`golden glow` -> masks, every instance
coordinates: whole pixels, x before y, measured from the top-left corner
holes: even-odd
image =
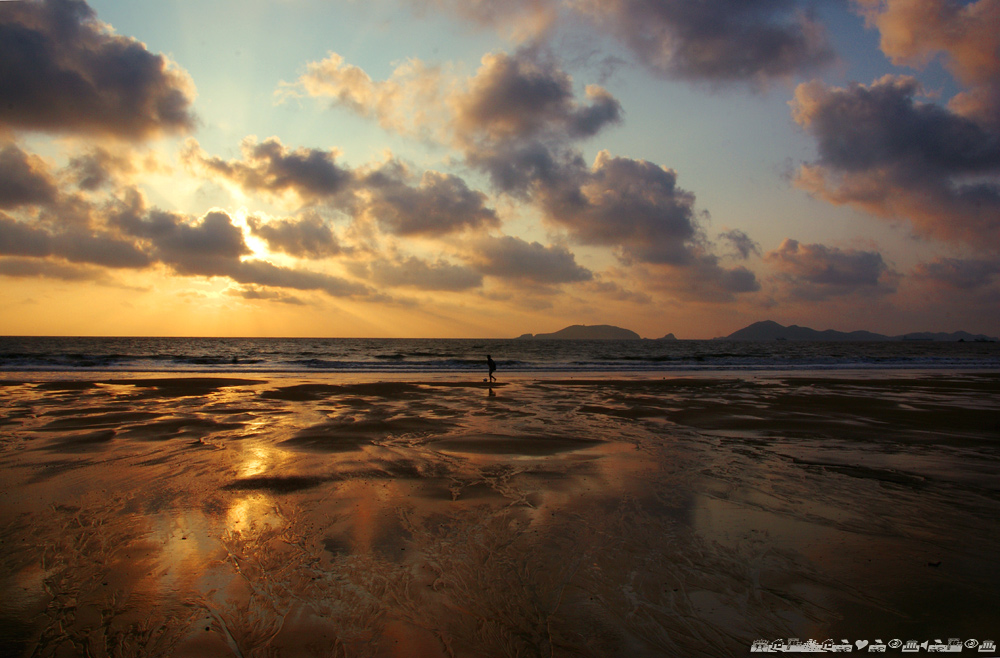
[[[283,517],[279,514],[274,500],[271,496],[261,493],[254,493],[244,497],[234,500],[227,511],[226,518],[226,527],[231,531],[237,531],[244,532],[253,527],[267,526],[277,528],[282,527],[285,523]]]
[[[269,250],[265,241],[259,238],[252,233],[247,220],[250,214],[246,207],[241,207],[230,215],[235,225],[242,229],[244,241],[253,254],[242,257],[241,260],[268,259],[271,255]],[[268,218],[264,213],[254,213],[257,217],[266,222]]]

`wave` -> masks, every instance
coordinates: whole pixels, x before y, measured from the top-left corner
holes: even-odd
[[[0,337],[0,371],[90,372],[94,371],[224,373],[241,372],[306,373],[335,372],[486,372],[485,354],[492,354],[500,372],[598,372],[831,370],[866,369],[1000,369],[1000,345],[987,343],[760,343],[739,343],[723,341],[676,341],[667,346],[654,341],[546,341],[431,339],[289,339],[37,338]]]

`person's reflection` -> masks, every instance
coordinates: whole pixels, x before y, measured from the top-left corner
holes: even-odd
[[[490,386],[488,390],[488,397],[494,397],[497,395],[496,394],[492,386]]]

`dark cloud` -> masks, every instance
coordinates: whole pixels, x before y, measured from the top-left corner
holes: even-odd
[[[0,214],[0,254],[40,258],[52,256],[78,263],[85,263],[114,268],[143,268],[151,264],[151,258],[133,242],[121,239],[105,231],[86,231],[78,227],[56,232],[41,227],[29,225]]]
[[[821,163],[836,169],[847,171],[863,171],[881,167],[895,167],[912,176],[935,177],[991,172],[1000,168],[1000,136],[986,131],[979,125],[936,104],[918,102],[916,98],[922,90],[915,78],[886,76],[870,86],[854,84],[847,88],[830,88],[816,82],[800,85],[797,92],[797,120],[816,136]]]
[[[744,267],[725,268],[719,265],[717,258],[713,255],[702,255],[696,261],[686,278],[693,289],[699,290],[710,296],[715,295],[730,300],[733,295],[758,291],[761,287],[754,272]]]
[[[484,56],[481,67],[470,81],[468,90],[454,98],[456,131],[465,138],[484,139],[494,142],[510,139],[531,139],[543,135],[575,139],[593,136],[607,125],[620,122],[622,110],[618,101],[604,89],[595,85],[588,86],[586,92],[589,103],[585,105],[576,101],[571,78],[558,65],[554,58],[539,48],[524,48],[513,54],[495,53]]]
[[[792,239],[785,239],[777,249],[764,255],[764,259],[781,273],[780,279],[787,285],[791,295],[802,299],[821,300],[829,297],[855,294],[884,294],[894,292],[899,278],[898,274],[890,269],[878,252],[849,249],[844,250],[819,244],[802,244]]]
[[[490,163],[500,171],[501,162],[519,175],[536,177],[522,181],[527,193],[541,208],[545,219],[567,230],[572,240],[579,243],[612,248],[625,263],[665,266],[669,282],[655,285],[685,296],[696,290],[700,299],[729,300],[736,294],[756,291],[760,287],[753,272],[741,267],[730,269],[720,266],[699,224],[694,195],[677,186],[677,172],[647,161],[616,157],[602,150],[591,167],[586,166],[579,154],[567,150],[559,159],[546,159],[553,154],[547,150],[533,151],[529,149],[520,154],[537,164],[533,167],[516,167],[517,157],[505,162],[498,158]],[[734,232],[729,237],[748,251],[756,246],[744,233]]]
[[[694,207],[694,195],[678,187],[676,172],[647,161],[613,157],[606,151],[601,151],[590,169],[576,168],[564,171],[562,179],[540,186],[538,196],[547,218],[568,229],[573,237],[584,244],[599,245],[617,248],[624,259],[653,263],[685,264],[692,260],[692,244],[699,236]]]
[[[449,15],[465,19],[476,25],[494,27],[537,40],[554,22],[560,9],[571,10],[590,19],[597,30],[617,38],[633,53],[638,61],[657,74],[680,79],[718,83],[750,81],[755,84],[815,70],[832,62],[834,55],[823,28],[796,0],[644,0],[522,0],[512,3],[446,0],[410,0],[417,7],[435,6]]]
[[[20,222],[0,212],[0,254],[15,256],[45,257],[52,253],[52,242],[51,235],[46,230]]]
[[[207,155],[192,139],[188,142],[183,155],[185,161],[194,166],[198,166],[239,184],[243,189],[253,192],[264,192],[280,195],[290,191],[296,194],[306,203],[329,200],[350,187],[352,182],[351,170],[340,167],[336,162],[337,152],[318,149],[299,148],[292,150],[282,144],[278,138],[272,137],[262,142],[250,137],[241,143],[242,160],[229,160]]]
[[[569,4],[590,16],[599,28],[608,30],[629,47],[638,60],[655,72],[666,76],[690,80],[720,83],[751,81],[757,83],[814,70],[832,61],[833,54],[821,26],[791,0],[577,0]]]
[[[483,279],[482,275],[466,266],[456,265],[440,259],[430,263],[412,256],[395,261],[384,259],[376,260],[365,266],[369,277],[375,285],[391,287],[409,287],[423,290],[460,291],[481,287]]]
[[[407,168],[397,160],[391,160],[373,169],[349,169],[335,164],[335,153],[311,149],[289,150],[275,137],[261,143],[248,139],[243,142],[243,159],[226,161],[206,154],[191,140],[186,148],[184,159],[235,182],[249,192],[266,191],[278,194],[289,190],[307,202],[322,202],[325,206],[374,221],[384,230],[402,236],[438,236],[470,228],[499,226],[499,219],[494,210],[486,206],[487,195],[471,189],[458,176],[427,170],[415,184]],[[336,244],[318,219],[299,223],[255,224],[252,228],[277,248],[295,255],[327,255]]]
[[[536,45],[522,48],[513,53],[497,52],[483,56],[480,68],[468,79],[447,78],[441,71],[413,61],[399,67],[388,81],[376,82],[355,66],[348,65],[334,52],[327,59],[309,65],[309,72],[291,87],[313,96],[335,98],[336,104],[365,117],[375,117],[384,128],[404,134],[431,136],[461,151],[470,166],[488,174],[496,189],[525,199],[530,196],[535,181],[553,179],[569,166],[577,166],[580,155],[569,144],[594,136],[607,127],[622,122],[623,111],[618,99],[598,85],[588,85],[579,99],[573,81],[550,51]],[[448,108],[446,112],[427,112],[428,107]],[[233,178],[223,167],[217,169]]]
[[[674,298],[695,303],[729,303],[735,301],[738,296],[759,291],[761,287],[754,272],[742,266],[727,268],[721,265],[718,257],[711,253],[693,248],[688,258],[683,264],[660,263],[650,264],[640,264],[635,266],[648,289],[663,292]]]
[[[43,259],[14,257],[15,258],[0,258],[0,276],[4,276],[16,278],[48,278],[69,281],[99,281],[107,279],[102,270],[96,268]]]
[[[593,292],[613,300],[641,304],[648,304],[652,302],[652,298],[647,294],[626,289],[612,281],[596,279],[585,285],[587,289]]]
[[[502,237],[485,237],[475,243],[475,253],[472,258],[477,269],[482,273],[506,279],[521,280],[544,285],[549,284],[567,283],[592,280],[593,276],[589,270],[577,264],[574,255],[564,247],[558,246],[546,247],[537,242],[528,242],[516,237],[504,236]]]
[[[252,253],[243,240],[242,230],[233,224],[228,214],[220,211],[209,212],[197,223],[189,223],[183,215],[154,209],[143,215],[124,213],[117,216],[114,221],[128,234],[147,241],[156,259],[168,265],[181,275],[230,276],[239,263],[239,257]]]
[[[256,300],[273,301],[293,305],[305,305],[304,301],[297,297],[280,291],[271,290],[252,285],[228,289],[225,294],[251,300]]]
[[[131,240],[123,240],[105,232],[85,232],[76,230],[62,233],[53,237],[53,253],[70,261],[86,263],[114,268],[145,268],[152,264],[153,259]]]
[[[595,85],[586,87],[587,104],[576,99],[570,77],[546,51],[536,48],[524,48],[513,54],[496,53],[485,56],[480,68],[468,84],[468,90],[453,99],[456,139],[470,165],[488,174],[494,186],[501,191],[523,197],[530,195],[534,183],[554,180],[563,176],[566,169],[579,166],[582,162],[578,152],[568,146],[573,141],[593,136],[606,127],[622,121],[621,105],[609,92]]]
[[[187,131],[193,127],[194,119],[190,109],[194,89],[186,74],[174,69],[165,57],[151,53],[137,40],[115,34],[98,21],[94,12],[83,0],[38,0],[29,2],[0,2],[0,88],[4,91],[0,111],[0,126],[16,129],[75,132],[133,138],[142,138],[164,131]]]
[[[249,260],[233,262],[226,274],[235,281],[243,284],[311,291],[321,291],[333,297],[372,297],[373,293],[367,286],[328,274],[282,267],[260,260]]]
[[[818,82],[799,85],[792,106],[795,119],[817,138],[819,161],[801,168],[795,183],[815,196],[835,204],[848,204],[884,218],[909,220],[918,234],[940,239],[962,241],[980,248],[1000,248],[1000,134],[934,103],[918,101],[919,85],[913,78],[886,76],[869,86],[856,84],[846,88],[832,88]]]
[[[57,196],[57,188],[42,160],[34,155],[28,154],[12,142],[0,145],[0,208],[10,209],[23,205],[33,205],[51,203]]]
[[[120,213],[115,219],[116,223],[129,233],[147,241],[156,258],[182,275],[221,276],[246,285],[321,291],[337,297],[370,295],[372,291],[365,286],[342,278],[322,273],[283,267],[261,260],[241,260],[251,252],[244,241],[242,231],[225,212],[213,211],[192,224],[182,215],[155,210],[136,216],[134,207],[131,212]]]
[[[141,192],[125,189],[119,199],[101,212],[102,225],[41,223],[37,220],[20,221],[0,212],[0,255],[18,257],[7,261],[7,272],[12,276],[45,276],[47,271],[57,278],[97,278],[95,271],[59,265],[62,260],[110,268],[146,269],[159,262],[184,276],[226,277],[252,290],[263,287],[321,291],[333,296],[361,296],[373,299],[383,298],[365,285],[324,273],[281,267],[262,260],[243,260],[252,253],[244,239],[243,232],[226,212],[212,210],[199,219],[147,207]],[[319,249],[309,229],[318,229],[306,218],[306,226],[279,223],[272,238],[304,248]],[[320,231],[319,240],[326,239]],[[257,223],[258,232],[264,226]]]
[[[118,174],[133,172],[134,168],[131,162],[125,157],[113,154],[105,148],[97,147],[82,155],[71,158],[67,167],[70,174],[80,189],[94,191],[113,181]]]
[[[470,189],[462,179],[452,175],[433,171],[424,172],[418,185],[410,185],[406,180],[403,168],[394,162],[375,173],[361,176],[358,187],[366,192],[356,208],[376,221],[385,230],[397,235],[442,235],[468,228],[494,227],[499,225],[499,219],[494,210],[485,205],[487,198],[483,193]]]
[[[265,241],[271,251],[275,251],[302,258],[319,259],[335,255],[342,251],[337,239],[327,222],[317,214],[309,213],[296,220],[286,219],[265,221],[251,215],[247,220],[251,233]]]
[[[929,281],[948,289],[962,291],[975,290],[985,288],[1000,280],[1000,259],[973,259],[939,258],[930,262],[918,264],[915,269],[915,274],[917,278]]]
[[[738,229],[735,229],[722,233],[719,237],[730,244],[738,257],[744,260],[748,259],[752,254],[757,255],[761,255],[760,245],[744,232]]]
[[[487,174],[494,188],[502,192],[528,200],[539,185],[554,187],[559,185],[565,177],[586,168],[586,165],[578,151],[561,147],[557,144],[546,144],[536,141],[523,142],[510,141],[499,144],[472,148],[467,151],[466,158],[469,165]]]

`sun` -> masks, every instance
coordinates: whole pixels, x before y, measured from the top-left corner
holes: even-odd
[[[251,229],[249,221],[251,214],[246,207],[242,207],[231,213],[232,223],[242,230],[244,240],[251,253],[242,257],[241,260],[267,260],[273,258],[273,255],[268,248],[266,241],[254,235]],[[265,222],[269,219],[264,213],[253,213],[253,217],[260,219]]]

